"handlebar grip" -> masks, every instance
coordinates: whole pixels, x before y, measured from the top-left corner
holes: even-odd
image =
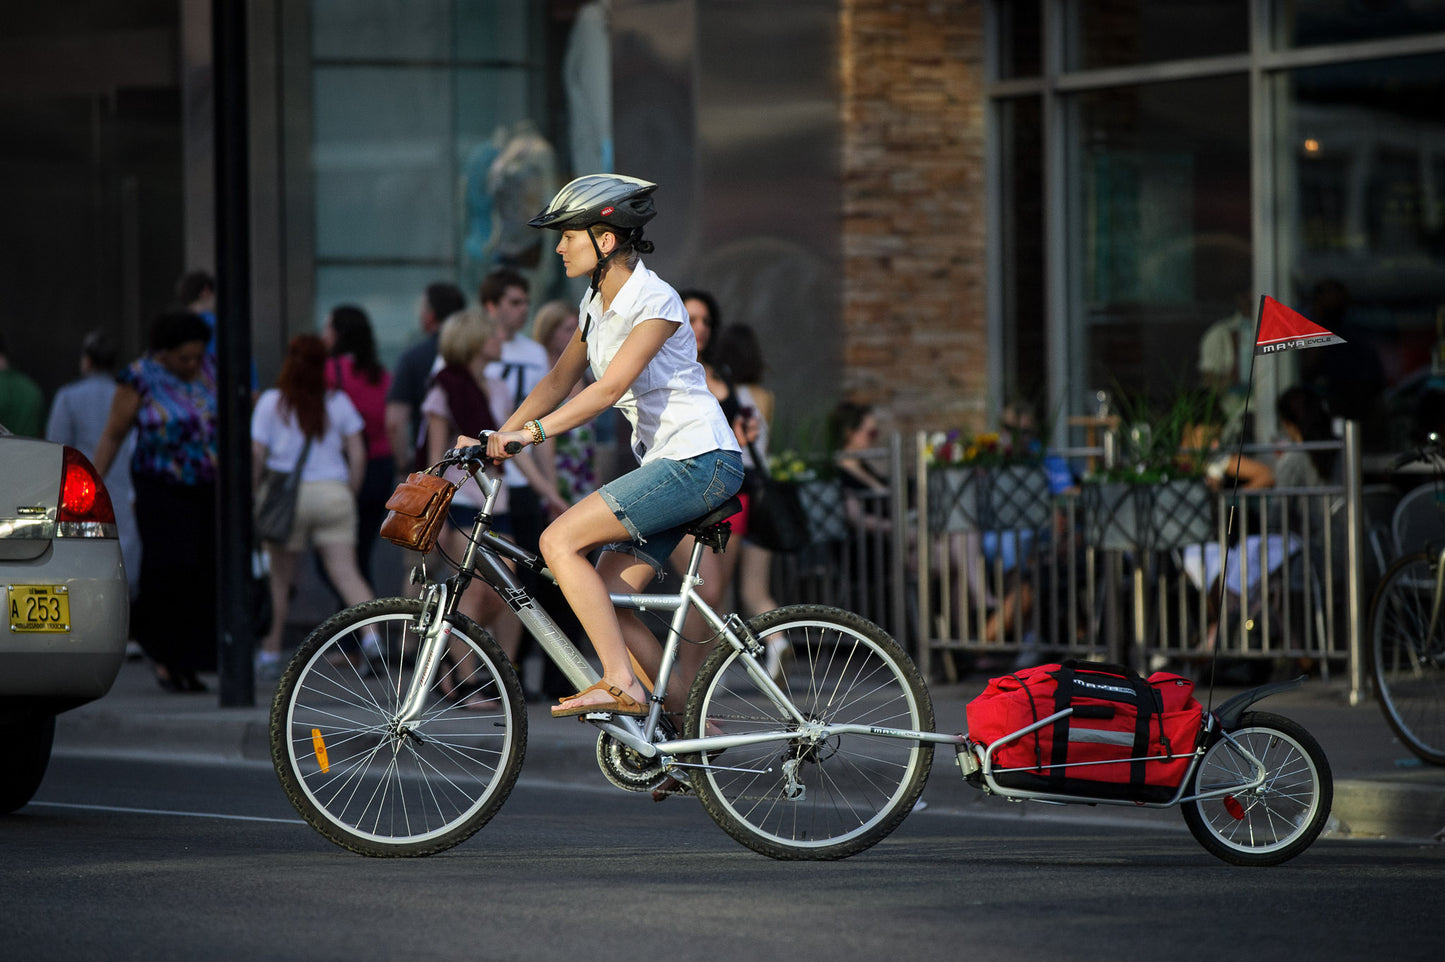
[[[506,443],[505,447],[506,453],[510,455],[516,455],[522,450],[523,446],[521,442],[514,441]]]
[[[470,445],[465,447],[449,449],[443,455],[444,460],[452,462],[462,462],[472,460],[486,460],[485,445]]]
[[[1418,447],[1398,456],[1391,462],[1389,470],[1394,471],[1406,465],[1419,460],[1424,460],[1426,455],[1423,448]]]

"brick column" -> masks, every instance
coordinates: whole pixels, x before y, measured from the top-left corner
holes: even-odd
[[[978,0],[840,0],[840,61],[843,120],[842,156],[844,387],[850,397],[878,405],[888,427],[907,429],[981,425],[986,393],[984,169],[983,12]]]

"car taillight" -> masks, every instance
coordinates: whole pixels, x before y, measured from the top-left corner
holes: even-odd
[[[100,537],[115,537],[115,514],[111,499],[102,479],[90,461],[77,449],[65,446],[63,456],[62,478],[57,516],[59,536]]]

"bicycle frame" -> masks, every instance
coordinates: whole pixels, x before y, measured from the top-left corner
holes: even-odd
[[[695,592],[704,544],[695,543],[680,591],[674,594],[644,593],[609,593],[610,602],[619,609],[673,613],[647,715],[639,718],[598,713],[580,716],[646,758],[662,757],[667,765],[683,766],[674,756],[812,736],[824,738],[832,734],[862,734],[960,745],[964,736],[846,724],[830,725],[806,719],[758,661],[764,646],[736,613],[723,618]],[[600,680],[596,671],[550,616],[521,584],[502,559],[511,560],[553,581],[551,573],[537,555],[491,532],[492,510],[502,482],[470,469],[471,478],[486,494],[457,573],[444,581],[430,584],[424,597],[423,636],[418,666],[399,721],[404,725],[420,717],[442,655],[456,604],[474,577],[479,577],[497,592],[549,658],[580,691]],[[722,734],[689,739],[659,739],[664,700],[689,610],[696,610],[716,636],[741,652],[748,675],[795,727],[780,727],[779,731],[732,735]]]

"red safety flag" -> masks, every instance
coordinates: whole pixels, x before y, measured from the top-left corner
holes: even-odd
[[[1260,303],[1255,351],[1256,355],[1273,354],[1293,350],[1345,343],[1345,339],[1314,323],[1302,315],[1267,295],[1262,295]]]

